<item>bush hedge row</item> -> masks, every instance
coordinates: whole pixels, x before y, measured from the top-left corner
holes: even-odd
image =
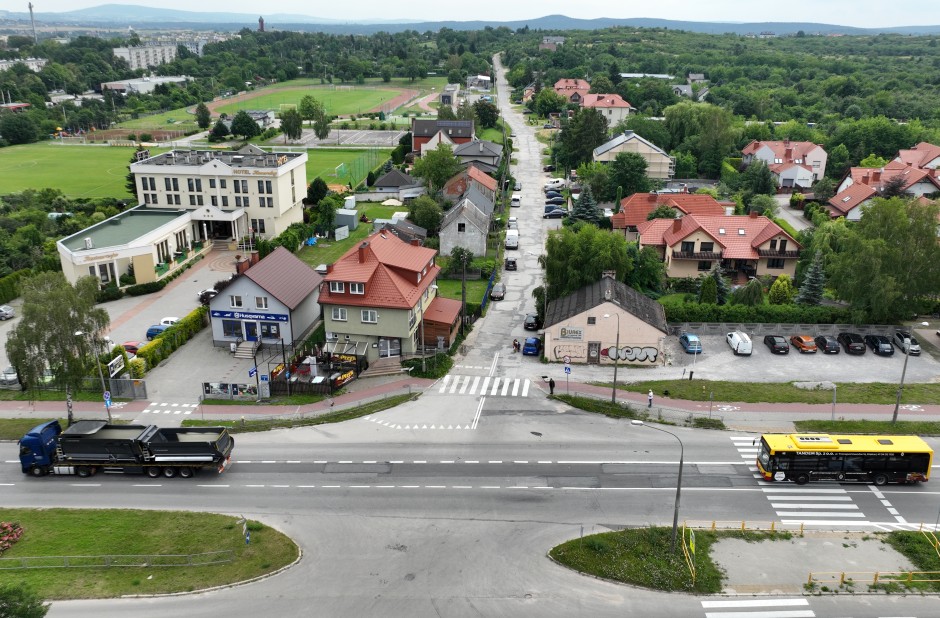
[[[737,323],[783,323],[806,324],[843,324],[852,322],[852,312],[846,308],[822,306],[784,305],[761,305],[757,306],[701,304],[695,303],[676,303],[668,302],[664,304],[667,322],[714,322]]]
[[[0,278],[0,303],[6,303],[18,297],[18,284],[21,279],[32,274],[32,270],[28,269],[22,269]]]
[[[208,310],[207,306],[200,306],[184,317],[176,324],[169,327],[159,336],[139,348],[137,356],[145,361],[149,369],[155,367],[161,362],[170,356],[173,352],[184,344],[206,326]]]
[[[169,283],[179,277],[184,272],[193,266],[198,261],[204,257],[200,255],[193,258],[185,263],[182,267],[178,269],[172,274],[159,280],[130,286],[124,290],[125,294],[131,296],[139,296],[149,294],[160,291],[166,287]]]

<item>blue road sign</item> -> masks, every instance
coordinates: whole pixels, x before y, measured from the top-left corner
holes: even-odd
[[[253,367],[249,369],[248,373],[249,377],[254,377],[257,372],[257,367]]]
[[[269,378],[267,374],[261,374],[260,377],[260,381],[263,382],[268,382],[269,380]]]
[[[571,372],[571,367],[569,366],[565,366],[564,369],[565,374],[570,374]]]
[[[111,393],[108,391],[104,391],[103,396],[105,402],[109,402],[111,399]]]

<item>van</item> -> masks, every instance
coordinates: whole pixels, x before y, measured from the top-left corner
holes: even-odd
[[[519,235],[518,230],[512,229],[506,231],[506,236],[504,246],[507,249],[518,249],[519,245]]]
[[[751,355],[752,351],[752,342],[746,333],[739,331],[727,333],[726,340],[733,351],[735,355]]]
[[[550,178],[544,185],[545,190],[562,188],[566,186],[566,181],[562,178]]]
[[[521,205],[521,195],[517,193],[513,193],[511,197],[510,206],[513,207],[520,207]]]

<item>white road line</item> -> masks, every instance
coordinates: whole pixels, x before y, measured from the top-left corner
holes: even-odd
[[[489,383],[491,379],[490,375],[485,377],[484,376],[483,381],[479,392],[480,392],[481,395],[486,395]]]
[[[480,489],[501,489],[501,487],[499,486],[481,486]]]
[[[501,464],[504,462],[500,460],[491,460],[487,462],[490,464]]]
[[[138,487],[162,487],[162,484],[134,484],[131,486]]]
[[[297,488],[316,488],[316,486],[314,485],[298,485]]]
[[[444,393],[447,388],[449,382],[451,378],[452,377],[448,374],[449,375],[445,375],[441,386],[439,390],[439,393]]]
[[[273,488],[289,488],[292,486],[288,485],[272,485]]]
[[[341,486],[339,485],[323,485],[322,488],[341,488]]]
[[[72,483],[69,485],[73,486],[80,487],[99,487],[102,485],[99,483]]]
[[[505,397],[507,394],[511,381],[507,379],[508,380],[504,380],[503,389],[502,387],[501,396]]]
[[[520,379],[519,381],[518,379],[513,381],[512,394],[513,398],[514,397],[518,396],[520,384]]]
[[[825,512],[821,511],[817,512],[800,512],[802,511],[789,512],[777,511],[777,515],[780,517],[858,517],[860,518],[865,517],[864,513]]]
[[[850,501],[853,499],[849,496],[808,496],[796,495],[792,496],[774,495],[767,498],[777,501]]]
[[[492,389],[490,394],[491,396],[495,396],[497,394],[501,380],[501,378],[497,377],[495,379],[494,377]]]
[[[526,397],[527,396],[530,384],[530,381],[526,379],[523,383],[523,387],[521,395],[522,397]]]
[[[351,485],[347,487],[350,488],[369,488],[372,486],[366,485]]]
[[[378,485],[373,487],[377,488],[395,488],[395,486],[393,485]]]
[[[374,460],[365,460],[361,462],[364,464],[373,464],[378,463]]]
[[[475,464],[480,462],[477,460],[466,460],[462,463],[471,464]]]
[[[515,464],[527,464],[530,462],[526,461],[520,460],[516,460],[512,462]]]
[[[479,402],[470,429],[476,429],[484,405],[486,397],[481,397]]]
[[[831,494],[838,493],[842,494],[847,493],[845,489],[798,489],[791,487],[785,487],[775,488],[767,487],[761,489],[766,493],[778,492],[801,493],[810,493],[821,494],[826,493]]]
[[[858,506],[854,504],[827,504],[823,505],[812,503],[808,503],[804,504],[800,503],[771,503],[771,507],[776,509],[779,508],[824,508],[831,509],[854,510],[858,510]]]
[[[329,462],[325,460],[316,460],[312,463],[319,464],[326,464]]]
[[[712,601],[702,601],[702,605],[703,609],[740,607],[780,607],[809,606],[808,599],[777,599],[775,600],[746,600],[734,601],[730,600]]]
[[[445,464],[452,464],[456,462],[453,460],[442,460],[438,463]]]
[[[201,484],[196,486],[199,486],[197,487],[214,488],[228,488],[231,486],[227,484]]]
[[[854,526],[871,525],[871,522],[867,520],[862,521],[854,520],[821,520],[783,519],[780,523],[787,524],[803,524],[825,526]]]
[[[423,487],[425,488],[442,489],[446,489],[446,486],[442,485],[427,485]]]
[[[473,380],[471,388],[470,387],[469,392],[471,395],[476,393],[476,391],[477,387],[480,382],[480,376],[475,376]]]
[[[337,462],[339,464],[351,464],[354,463],[350,460],[342,460]]]
[[[11,483],[0,483],[0,486],[15,486],[15,484]]]
[[[399,486],[399,488],[420,488],[420,486],[418,485],[401,485],[403,486]]]
[[[536,463],[543,464],[549,464],[553,463],[550,461],[546,461],[540,460]]]
[[[277,463],[276,460],[262,460],[261,463],[264,464],[272,464]],[[343,463],[342,461],[341,463]]]
[[[465,394],[471,382],[471,380],[470,376],[466,376],[463,381],[463,384],[459,392],[460,395]]]
[[[813,618],[817,615],[811,610],[784,610],[782,611],[737,612],[705,612],[705,618]]]
[[[298,464],[303,463],[299,460],[289,460],[285,463],[292,464]]]
[[[474,487],[470,486],[465,486],[462,485],[458,486],[451,486],[451,488],[456,489],[471,489]]]

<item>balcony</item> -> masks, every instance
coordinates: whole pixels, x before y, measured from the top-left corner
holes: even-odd
[[[773,250],[767,249],[758,249],[758,255],[762,258],[773,258],[794,259],[799,258],[800,252],[799,250],[790,250],[782,251],[774,249]]]
[[[671,255],[672,259],[677,260],[694,260],[698,261],[709,260],[718,260],[722,259],[722,252],[708,251],[704,252],[686,251],[682,251],[672,250]]]

